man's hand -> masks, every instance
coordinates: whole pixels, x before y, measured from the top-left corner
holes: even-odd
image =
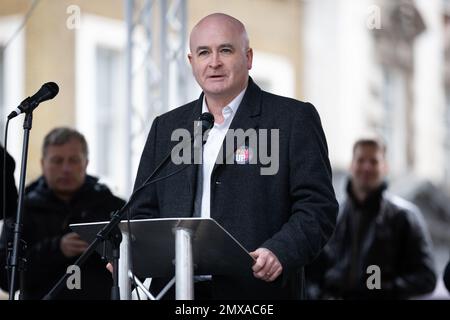
[[[82,240],[78,234],[74,232],[72,232],[65,235],[61,238],[60,244],[60,248],[64,256],[68,258],[74,257],[79,255],[83,253],[87,248],[88,247],[88,243]]]
[[[283,269],[281,264],[276,256],[269,249],[263,248],[259,248],[249,254],[257,261],[253,265],[252,269],[256,278],[269,282],[273,281],[281,274]]]

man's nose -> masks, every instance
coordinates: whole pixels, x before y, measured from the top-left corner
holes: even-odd
[[[63,170],[64,172],[68,172],[72,170],[72,166],[70,162],[68,161],[67,161],[63,163]]]
[[[364,162],[362,166],[363,170],[369,171],[373,169],[373,165],[369,162]]]
[[[209,65],[210,67],[215,69],[216,68],[220,67],[222,64],[219,52],[213,52],[211,56],[211,59]]]

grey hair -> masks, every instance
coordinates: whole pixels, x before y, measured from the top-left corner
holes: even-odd
[[[42,149],[42,156],[45,157],[47,150],[49,146],[55,145],[59,146],[67,143],[71,140],[74,139],[80,142],[82,147],[82,151],[86,158],[88,157],[88,146],[85,137],[79,132],[73,129],[66,127],[59,127],[53,129],[45,136]]]

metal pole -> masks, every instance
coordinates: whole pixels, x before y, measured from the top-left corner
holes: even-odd
[[[167,12],[168,14],[167,5],[167,1],[163,0],[160,3],[160,15],[161,13],[160,22],[160,59],[161,81],[161,104],[162,110],[168,110],[169,106],[168,106],[169,72],[169,63],[170,63],[168,55],[169,53],[169,48],[167,44],[168,33]]]
[[[125,0],[125,17],[127,28],[127,43],[125,57],[126,72],[125,103],[125,113],[124,126],[126,138],[125,141],[125,181],[124,179],[127,194],[131,193],[132,188],[131,181],[132,167],[131,169],[132,147],[132,138],[131,127],[133,106],[132,89],[132,49],[133,17],[134,0]]]
[[[180,34],[181,40],[181,49],[180,47],[181,54],[178,58],[179,73],[178,71],[178,81],[179,97],[182,105],[184,104],[187,98],[187,77],[188,73],[186,63],[186,56],[185,52],[187,41],[187,0],[181,0],[180,16],[181,24],[181,30]]]
[[[121,230],[122,234],[122,241],[120,244],[120,248],[119,271],[119,280],[120,296],[121,300],[131,300],[131,281],[129,277],[128,273],[130,269],[130,261],[129,250],[130,240],[128,231]]]
[[[193,279],[193,256],[192,251],[191,230],[184,228],[175,228],[175,254],[176,258],[175,260],[176,266],[175,270],[176,300],[194,300]]]

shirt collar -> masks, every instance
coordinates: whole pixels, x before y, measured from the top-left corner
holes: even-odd
[[[247,87],[245,87],[229,104],[222,109],[222,113],[224,113],[228,108],[232,110],[232,114],[236,114],[237,111],[241,102],[242,102]],[[203,98],[202,109],[202,113],[209,112],[207,105],[205,95]]]

